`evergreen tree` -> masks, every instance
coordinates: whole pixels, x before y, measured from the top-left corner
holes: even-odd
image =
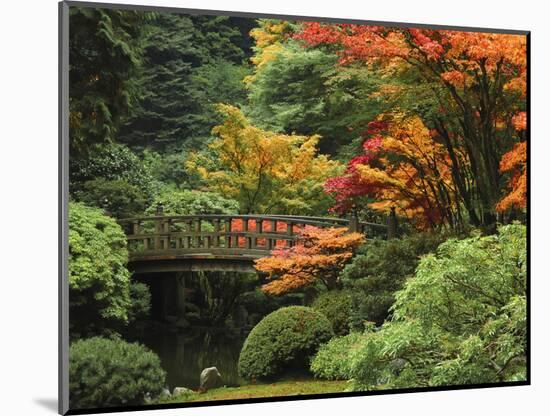
[[[182,147],[185,143],[196,145],[190,139],[203,138],[209,135],[211,128],[219,122],[219,118],[212,105],[221,101],[242,102],[246,96],[241,80],[246,74],[246,68],[243,64],[247,58],[240,46],[245,44],[243,37],[246,25],[234,26],[236,18],[229,18],[222,16],[193,16],[174,14],[162,14],[152,24],[144,42],[144,63],[138,82],[143,88],[140,107],[136,113],[126,121],[119,139],[136,149],[151,147],[161,151]]]
[[[141,41],[146,22],[151,20],[156,16],[150,13],[94,8],[85,8],[71,7],[69,25],[70,36],[69,47],[70,92],[70,138],[72,157],[84,152],[92,144],[114,140],[123,116],[129,113],[135,105],[138,93],[138,85],[135,81],[136,72],[139,66],[141,57]]]

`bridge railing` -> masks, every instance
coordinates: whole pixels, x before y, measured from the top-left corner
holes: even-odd
[[[162,254],[172,251],[176,252],[197,253],[214,252],[218,254],[243,254],[262,255],[276,248],[291,247],[299,236],[300,230],[309,225],[324,228],[333,226],[340,227],[345,226],[354,231],[365,233],[369,238],[386,236],[387,227],[379,224],[354,221],[341,218],[274,215],[214,215],[174,216],[157,215],[150,217],[140,217],[125,219],[120,221],[126,232],[128,240],[128,246],[131,256]]]

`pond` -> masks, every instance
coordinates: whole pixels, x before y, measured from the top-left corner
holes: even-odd
[[[237,366],[240,351],[247,334],[233,334],[224,329],[206,328],[196,328],[183,332],[179,331],[175,328],[166,326],[149,328],[141,332],[141,334],[132,341],[137,341],[147,346],[160,357],[163,369],[167,372],[167,384],[171,392],[174,387],[184,387],[195,389],[199,387],[200,372],[205,368],[215,366],[219,371],[226,386],[231,387],[237,387],[245,382],[238,375]]]

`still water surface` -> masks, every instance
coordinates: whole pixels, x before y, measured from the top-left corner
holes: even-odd
[[[217,367],[222,376],[225,385],[233,387],[241,385],[244,381],[238,376],[237,365],[240,351],[246,337],[245,334],[234,335],[223,329],[193,329],[185,332],[181,332],[164,327],[143,331],[135,340],[145,345],[155,352],[161,359],[162,366],[167,373],[167,383],[171,392],[174,387],[184,387],[195,389],[199,387],[200,374],[203,369],[209,367]]]

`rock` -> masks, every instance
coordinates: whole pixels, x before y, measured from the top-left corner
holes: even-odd
[[[401,358],[398,358],[393,360],[389,363],[390,371],[396,376],[400,374],[407,364],[407,361]]]
[[[194,391],[188,388],[184,387],[175,387],[173,390],[172,395],[175,396],[186,394],[194,393]]]
[[[200,375],[200,390],[204,392],[208,390],[214,388],[223,386],[223,381],[221,375],[216,367],[211,367],[203,370]]]
[[[169,397],[171,396],[170,391],[166,388],[165,387],[161,393],[160,393],[159,397],[162,398]]]

